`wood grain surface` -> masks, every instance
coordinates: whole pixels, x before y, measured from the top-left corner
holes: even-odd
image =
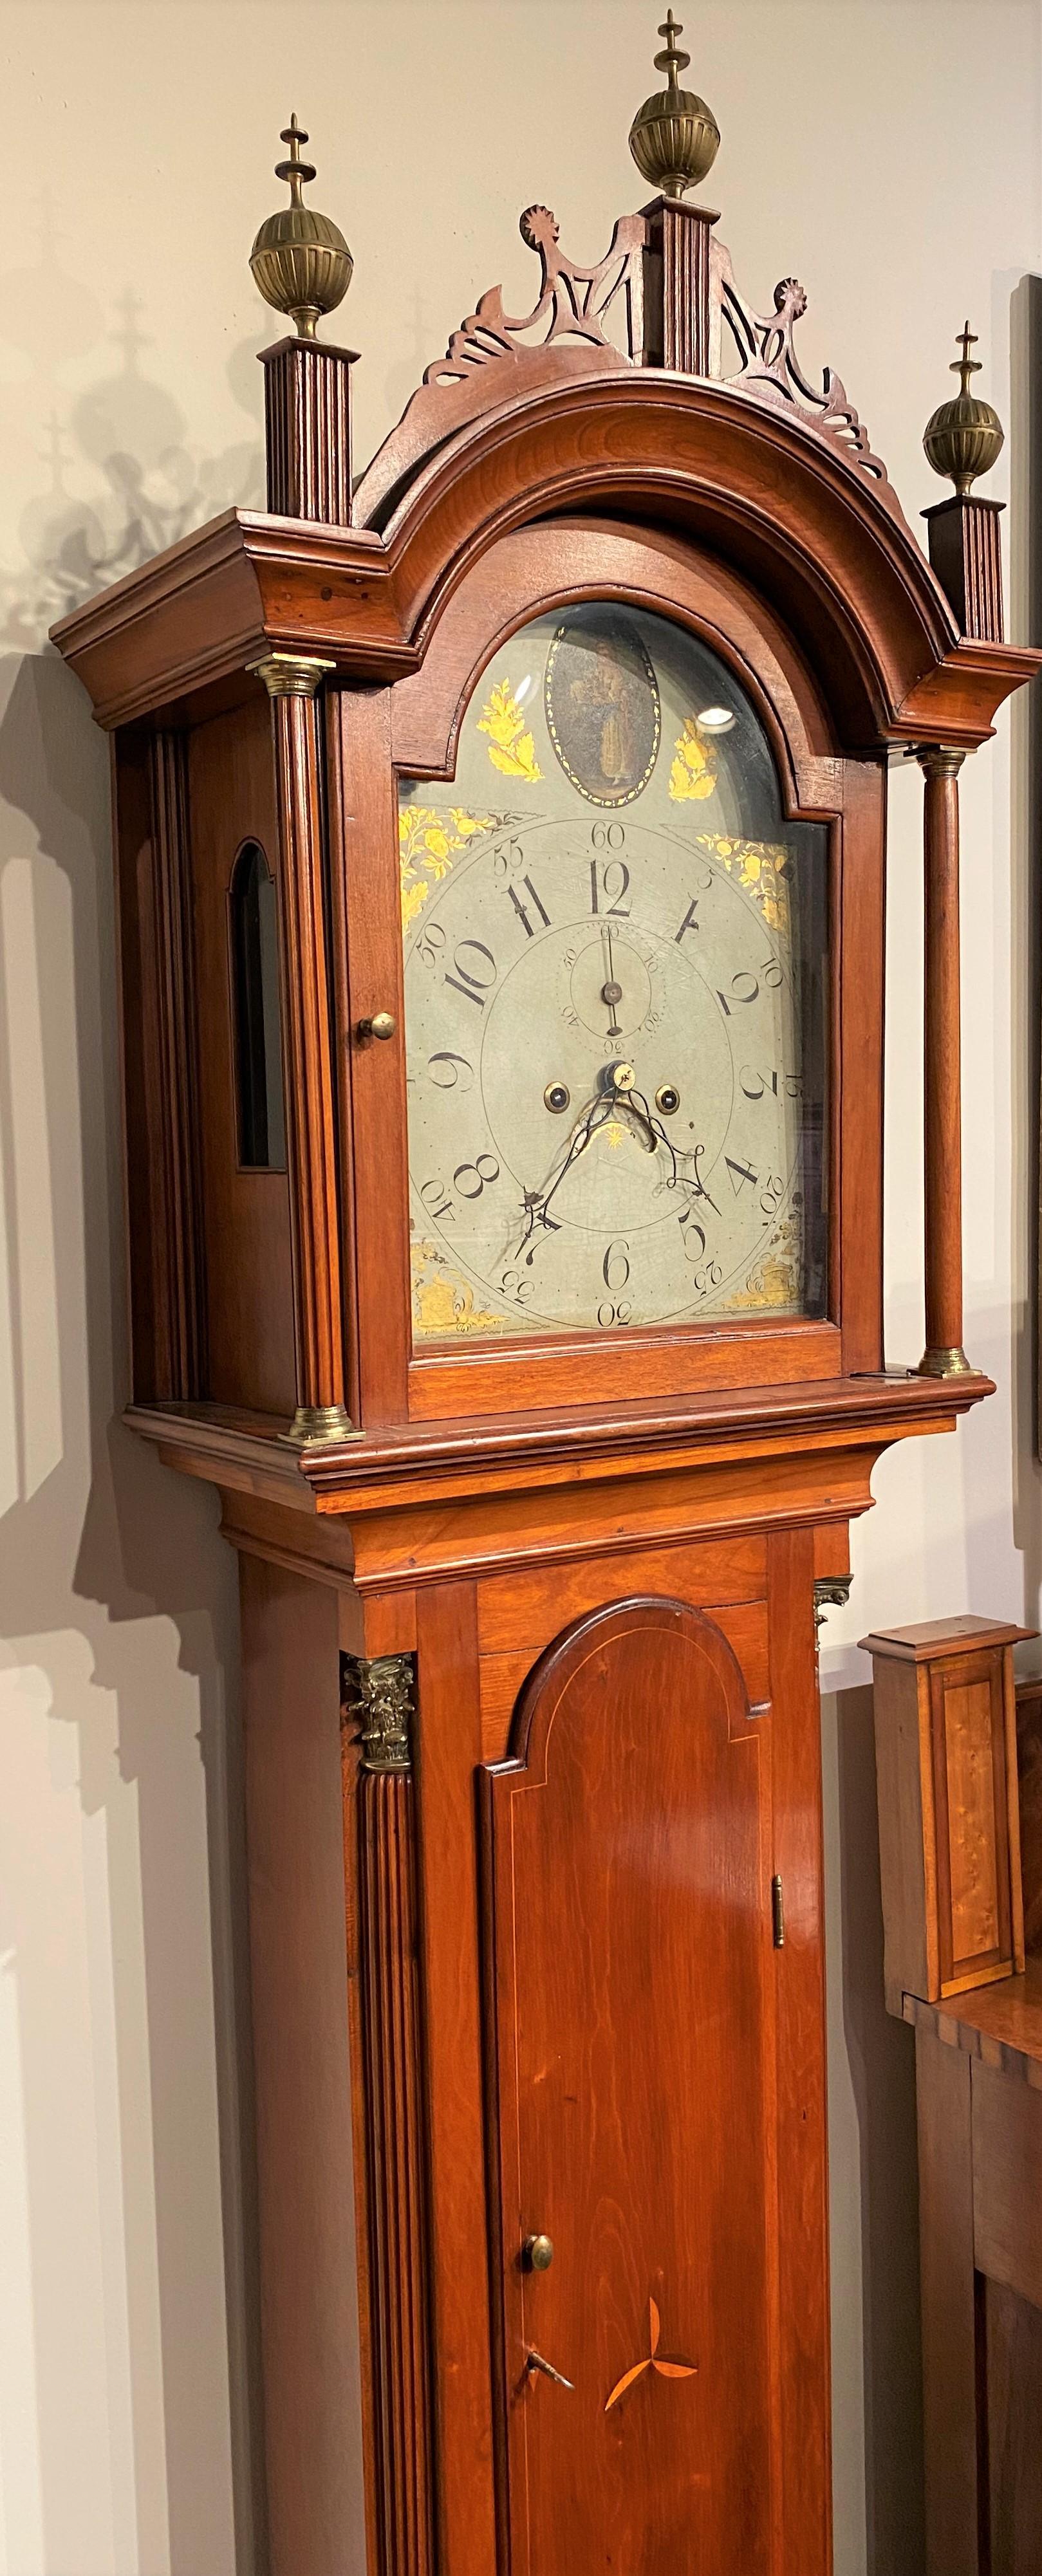
[[[490,2046],[494,2049],[502,2222],[504,2379],[510,2524],[515,2570],[631,2562],[658,2576],[692,2561],[724,2571],[776,2566],[772,2392],[776,2390],[777,2244],[769,1722],[750,1719],[740,1668],[722,1634],[705,1615],[677,1603],[637,1600],[595,1612],[548,1651],[517,1712],[514,1759],[488,1772],[483,1810],[491,1906]],[[526,2273],[519,2258],[526,2236],[547,2231],[556,2249],[548,2273]],[[567,2391],[525,2364],[533,2347],[575,2385]]]
[[[277,864],[278,825],[268,703],[256,688],[248,708],[192,728],[186,751],[191,821],[190,851],[195,971],[198,997],[200,1163],[206,1273],[207,1395],[230,1406],[250,1403],[286,1417],[295,1401],[289,1182],[285,1171],[243,1171],[238,1164],[228,902],[235,857],[245,840],[257,841],[273,874]],[[139,1262],[142,1251],[132,1240],[132,1262]]]

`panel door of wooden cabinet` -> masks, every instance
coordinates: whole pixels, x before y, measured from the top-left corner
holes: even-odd
[[[517,2576],[582,2576],[611,2568],[646,2576],[738,2576],[775,2567],[777,2258],[769,1713],[753,1718],[734,1651],[710,1617],[674,1600],[638,1598],[583,1617],[540,1660],[517,1709],[511,1759],[484,1770],[483,1837],[488,1912],[490,2109],[501,2218],[499,2326],[502,2561]],[[534,2268],[529,2239],[552,2240],[549,2268]]]

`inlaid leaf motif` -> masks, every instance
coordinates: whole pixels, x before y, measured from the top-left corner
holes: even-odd
[[[697,2365],[679,2361],[659,2359],[658,2354],[661,2330],[660,2311],[653,2297],[649,2297],[649,2353],[627,2370],[618,2381],[605,2402],[604,2412],[609,2411],[632,2385],[648,2370],[667,2379],[684,2379],[697,2374]]]
[[[651,2366],[649,2358],[645,2358],[629,2369],[617,2383],[606,2402],[604,2412],[608,2411],[634,2382]]]

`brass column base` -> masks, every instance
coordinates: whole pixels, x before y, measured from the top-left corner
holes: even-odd
[[[279,1435],[281,1443],[295,1447],[326,1445],[348,1439],[358,1439],[364,1435],[354,1424],[344,1406],[333,1405],[324,1407],[298,1407],[289,1430]]]
[[[950,1348],[927,1348],[915,1373],[940,1378],[976,1373],[962,1348],[958,1346]]]

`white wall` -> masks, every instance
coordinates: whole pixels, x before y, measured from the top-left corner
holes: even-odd
[[[0,1008],[0,1211],[8,1284],[0,1305],[0,1691],[0,2576],[262,2576],[245,2425],[251,2370],[248,2153],[241,2152],[241,1857],[235,1831],[235,1589],[209,1497],[161,1471],[118,1426],[126,1386],[106,749],[44,633],[60,611],[228,502],[261,499],[259,348],[272,334],[245,265],[254,226],[281,198],[270,171],[291,106],[311,129],[320,203],[343,223],[358,263],[342,332],[358,348],[357,454],[364,459],[481,288],[499,279],[522,310],[535,271],[516,234],[519,209],[544,198],[575,257],[597,257],[617,212],[641,202],[625,133],[648,86],[657,8],[633,0],[167,0],[2,0],[4,135],[0,277]],[[855,1641],[870,1626],[968,1607],[1030,1618],[1039,1610],[1039,1494],[1031,1447],[1027,1326],[1031,1144],[1026,711],[965,774],[967,1347],[1000,1389],[953,1441],[907,1444],[877,1471],[878,1512],[854,1532],[854,1599],[828,1628],[825,1724],[832,1934],[838,2576],[914,2576],[919,2564],[915,2398],[914,2149],[906,2035],[882,2016],[869,1711]],[[804,354],[839,368],[912,514],[938,494],[918,446],[966,311],[979,333],[985,387],[1011,422],[1010,338],[1015,329],[1013,613],[1026,615],[1024,274],[1040,263],[1038,0],[702,0],[691,10],[692,78],[714,104],[725,138],[712,184],[744,291],[763,305],[777,276],[796,271],[810,288]],[[919,782],[905,774],[894,782],[891,890],[888,1313],[891,1359],[915,1361],[921,1347]]]

